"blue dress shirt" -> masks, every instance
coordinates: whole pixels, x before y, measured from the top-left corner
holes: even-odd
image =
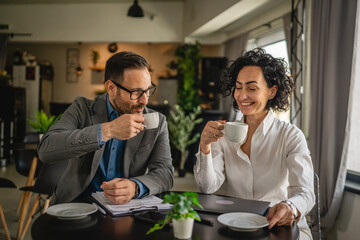
[[[123,171],[124,155],[126,140],[111,139],[106,142],[102,140],[102,129],[100,123],[99,128],[99,146],[101,147],[105,144],[104,152],[98,168],[94,177],[91,182],[90,187],[91,191],[103,191],[100,187],[104,181],[109,181],[115,178],[123,178],[124,176]],[[108,115],[110,122],[119,117],[118,113],[114,110],[109,101],[108,96],[107,99]],[[138,198],[149,192],[149,190],[141,181],[132,178],[131,180],[135,181],[139,185],[140,191]]]

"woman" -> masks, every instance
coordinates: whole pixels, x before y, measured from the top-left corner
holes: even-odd
[[[268,216],[269,229],[276,225],[290,225],[296,220],[300,229],[300,239],[312,239],[310,231],[306,223],[305,216],[313,207],[315,197],[313,187],[313,168],[310,155],[304,135],[297,127],[276,118],[271,110],[284,111],[289,108],[289,99],[294,87],[293,81],[286,73],[286,65],[283,60],[274,58],[261,49],[256,49],[244,53],[226,70],[222,78],[222,82],[225,96],[232,94],[234,108],[241,111],[244,115],[242,121],[248,125],[247,139],[243,144],[231,142],[223,134],[225,120],[215,121],[209,121],[202,132],[200,142],[200,151],[196,154],[197,162],[194,168],[194,176],[201,191],[207,193],[213,193],[219,189],[226,179],[227,187],[227,195],[247,199],[270,201],[271,205]]]

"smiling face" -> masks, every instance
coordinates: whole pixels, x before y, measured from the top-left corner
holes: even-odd
[[[270,88],[268,86],[263,75],[261,68],[257,66],[244,66],[239,72],[237,77],[235,89],[234,93],[234,97],[240,109],[243,114],[249,117],[261,118],[264,119],[268,111],[266,107],[268,100],[272,99],[276,94],[277,88],[277,84]]]
[[[148,98],[144,93],[139,99],[133,100],[130,99],[130,93],[124,90],[119,88],[111,81],[107,81],[106,86],[109,96],[109,100],[114,109],[119,113],[119,115],[123,114],[138,113],[142,113],[144,109],[148,102]],[[147,90],[152,86],[151,81],[151,77],[149,72],[147,68],[142,68],[140,69],[125,69],[123,77],[123,81],[120,83],[118,79],[113,79],[118,83],[125,88],[131,91],[136,90]]]

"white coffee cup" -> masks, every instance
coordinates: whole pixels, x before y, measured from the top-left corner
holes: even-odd
[[[246,141],[248,129],[248,125],[244,123],[240,122],[226,122],[225,125],[225,134],[230,141],[240,143],[242,144],[243,143]]]
[[[159,123],[159,114],[156,112],[152,112],[154,113],[149,113],[142,115],[144,116],[144,120],[143,125],[144,125],[146,130],[151,129],[157,128]]]

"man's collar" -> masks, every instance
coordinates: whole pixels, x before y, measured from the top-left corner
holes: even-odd
[[[107,95],[106,102],[107,102],[108,116],[109,120],[111,117],[111,115],[115,112],[118,116],[118,114],[114,109],[111,104],[109,100],[109,95]]]

